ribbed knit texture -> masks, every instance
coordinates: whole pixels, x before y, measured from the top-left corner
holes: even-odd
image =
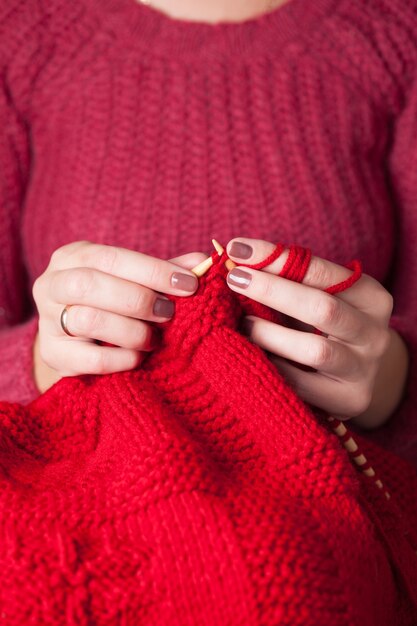
[[[417,236],[417,87],[415,80],[417,24],[416,0],[293,0],[268,14],[237,24],[206,24],[174,20],[133,0],[0,0],[0,399],[26,403],[38,396],[32,375],[32,344],[38,322],[30,290],[36,277],[45,270],[53,250],[68,242],[82,239],[116,245],[165,258],[196,250],[208,252],[211,236],[225,244],[233,236],[252,236],[274,241],[296,242],[312,249],[315,254],[342,264],[355,257],[362,261],[364,271],[384,283],[396,297],[392,324],[404,337],[411,352],[411,369],[404,401],[386,426],[369,436],[417,464],[417,263],[414,244]]]
[[[372,480],[355,470],[339,441],[286,384],[261,349],[244,338],[237,327],[244,313],[265,310],[227,288],[225,263],[218,261],[200,281],[199,290],[190,298],[173,297],[178,309],[174,320],[161,324],[163,344],[138,370],[110,375],[65,378],[27,406],[0,402],[0,602],[2,622],[8,626],[212,626],[415,626],[417,619],[417,476],[412,466],[366,442],[360,442],[392,495],[388,501]]]

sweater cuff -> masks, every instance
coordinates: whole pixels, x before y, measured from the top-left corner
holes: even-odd
[[[38,315],[23,323],[0,331],[0,401],[16,402],[27,404],[39,396],[40,392],[36,386],[34,378],[33,346],[38,328]]]

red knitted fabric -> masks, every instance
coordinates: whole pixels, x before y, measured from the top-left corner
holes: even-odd
[[[237,332],[241,316],[254,311],[247,300],[228,289],[223,255],[201,279],[198,291],[190,298],[176,298],[177,313],[172,321],[162,324],[163,344],[138,370],[110,375],[64,378],[28,405],[0,403],[0,606],[2,622],[8,626],[115,626],[192,626],[234,625],[342,626],[412,626],[417,621],[417,535],[417,482],[414,470],[403,461],[366,442],[359,442],[392,496],[388,501],[372,480],[359,473],[326,422],[299,399],[259,348]],[[272,315],[270,310],[252,302],[258,315]]]

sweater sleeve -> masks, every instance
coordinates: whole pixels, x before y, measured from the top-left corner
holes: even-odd
[[[6,72],[0,69],[0,400],[14,401],[26,403],[38,396],[39,392],[34,382],[32,348],[37,329],[37,317],[27,282],[20,235],[22,209],[30,168],[30,145],[29,134],[13,103],[13,97],[7,83]]]
[[[395,124],[393,143],[387,165],[390,186],[392,191],[394,215],[396,226],[396,252],[389,283],[385,285],[394,296],[394,307],[390,325],[394,329],[402,336],[408,348],[409,354],[409,367],[405,390],[401,403],[385,425],[365,435],[383,446],[389,448],[412,463],[417,467],[417,78],[407,96],[406,103]]]

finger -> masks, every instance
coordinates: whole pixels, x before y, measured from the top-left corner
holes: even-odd
[[[144,322],[102,310],[86,306],[73,305],[68,308],[66,325],[69,332],[79,338],[95,339],[125,348],[146,351],[152,351],[159,343],[159,333],[157,329]],[[56,336],[62,336],[63,331],[56,313]]]
[[[299,397],[312,406],[322,409],[329,413],[348,418],[360,415],[365,412],[370,402],[370,397],[360,393],[356,393],[354,387],[340,381],[328,378],[317,372],[307,372],[300,369],[281,358],[271,355],[269,358],[293,389]]]
[[[176,257],[169,259],[170,262],[180,266],[191,270],[205,260],[209,256],[203,253],[197,252],[192,252],[194,253],[189,253]]]
[[[52,270],[63,270],[71,268],[90,268],[135,283],[145,286],[156,291],[180,296],[192,293],[198,288],[198,279],[191,271],[172,262],[154,257],[138,252],[119,247],[96,244],[89,242],[74,242],[55,251],[51,257]]]
[[[63,376],[72,376],[86,374],[106,374],[133,369],[143,362],[148,353],[119,347],[110,347],[100,346],[91,342],[79,341],[69,338],[68,341],[64,338],[65,344],[64,350],[58,341],[54,343],[55,351],[51,354],[45,354],[45,362],[50,361],[54,363],[54,368],[58,370]],[[72,366],[68,367],[69,362]]]
[[[341,340],[356,345],[361,345],[369,341],[369,319],[360,311],[354,308],[340,299],[317,289],[260,271],[249,268],[243,268],[238,266],[228,273],[227,278],[228,285],[231,289],[272,308],[284,314],[299,320]]]
[[[89,268],[75,268],[54,272],[49,283],[50,291],[48,295],[55,302],[68,305],[78,304],[104,310],[129,317],[151,321],[157,321],[169,319],[173,316],[175,309],[175,303],[168,299],[160,296],[151,289],[123,279]]]
[[[244,327],[248,337],[258,345],[269,352],[278,356],[312,368],[330,377],[350,381],[358,380],[359,362],[356,355],[343,344],[315,334],[303,332],[285,327],[257,317],[245,317],[244,322]]]
[[[365,312],[379,313],[386,318],[390,316],[392,311],[392,299],[387,291],[377,281],[367,274],[362,274],[361,278],[348,289],[337,294],[338,298]],[[342,266],[313,255],[302,284],[322,290],[345,280],[351,275],[352,271]],[[255,264],[266,258],[274,251],[276,246],[272,243],[262,240],[238,237],[229,241],[226,248],[229,256],[237,263],[241,261],[248,264]],[[286,248],[282,254],[274,261],[262,270],[275,275],[280,273],[284,266],[290,250]],[[240,258],[232,253],[232,249],[244,257]]]

